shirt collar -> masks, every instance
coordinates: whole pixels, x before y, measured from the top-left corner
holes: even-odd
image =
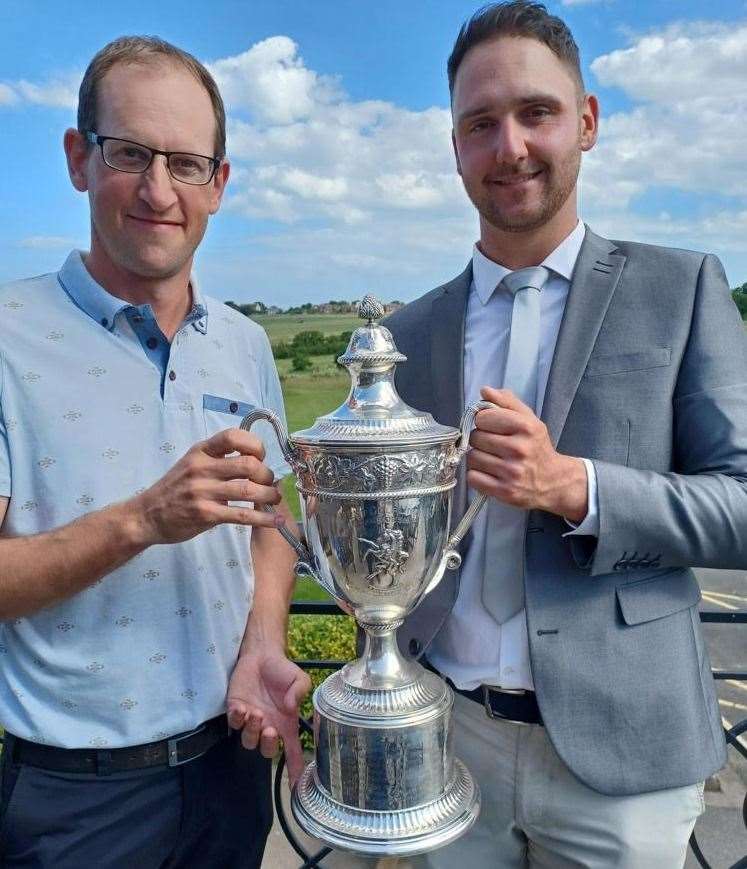
[[[150,305],[134,306],[127,302],[112,295],[93,279],[83,261],[83,253],[74,249],[69,255],[58,274],[59,282],[74,304],[92,319],[109,331],[113,330],[117,315],[127,310],[133,310],[143,314],[150,310]],[[192,292],[192,306],[183,323],[191,323],[197,331],[206,334],[208,313],[195,276],[191,274],[190,281]]]
[[[579,220],[571,233],[539,264],[546,267],[569,282],[571,278],[585,235],[585,224]],[[473,285],[482,304],[486,305],[497,287],[510,270],[486,257],[475,244],[473,251]]]

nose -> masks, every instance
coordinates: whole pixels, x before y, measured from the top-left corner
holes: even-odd
[[[163,155],[154,155],[152,162],[147,170],[141,174],[141,182],[139,190],[139,195],[154,212],[165,212],[179,200],[173,187],[175,183],[168,171],[166,159]]]
[[[514,164],[520,160],[525,159],[528,155],[523,127],[514,118],[506,118],[497,127],[495,143],[495,151],[496,163]]]

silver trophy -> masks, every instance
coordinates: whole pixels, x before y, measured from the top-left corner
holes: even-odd
[[[257,409],[244,418],[240,427],[247,430],[258,420],[267,420],[274,428],[287,461],[294,470],[301,499],[305,544],[284,528],[282,533],[299,555],[297,572],[312,576],[329,593],[346,604],[365,633],[364,655],[327,678],[314,692],[315,761],[307,766],[292,795],[292,811],[302,829],[337,848],[373,856],[416,854],[445,845],[467,831],[479,813],[480,791],[464,765],[453,756],[451,717],[453,691],[436,675],[399,653],[395,631],[423,597],[435,588],[447,568],[457,568],[462,560],[456,548],[485,500],[477,497],[455,531],[449,535],[452,490],[477,410],[489,406],[485,401],[466,409],[460,430],[436,423],[431,415],[414,410],[403,402],[394,387],[394,369],[407,358],[397,351],[390,331],[376,322],[385,312],[377,300],[367,295],[359,306],[359,315],[368,322],[353,333],[347,351],[337,360],[348,369],[353,383],[345,404],[290,437],[273,411]]]

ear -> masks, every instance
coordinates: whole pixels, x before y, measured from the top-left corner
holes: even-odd
[[[209,212],[211,215],[216,213],[219,209],[224,191],[230,174],[230,163],[224,158],[217,170],[210,184],[210,201]]]
[[[78,130],[70,128],[64,134],[63,143],[70,179],[76,190],[83,192],[88,189],[88,159],[90,155],[90,148],[84,137]]]
[[[457,172],[461,177],[462,172],[458,150],[454,131],[452,128],[451,138],[453,150],[455,158]]]
[[[599,103],[597,97],[592,94],[585,94],[580,115],[581,132],[580,137],[580,146],[582,151],[589,151],[596,143],[598,136],[599,112]]]

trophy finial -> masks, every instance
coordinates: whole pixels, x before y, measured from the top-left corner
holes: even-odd
[[[381,302],[371,294],[366,294],[358,306],[358,316],[362,319],[368,320],[369,325],[374,321],[381,319],[384,315],[385,311]]]

